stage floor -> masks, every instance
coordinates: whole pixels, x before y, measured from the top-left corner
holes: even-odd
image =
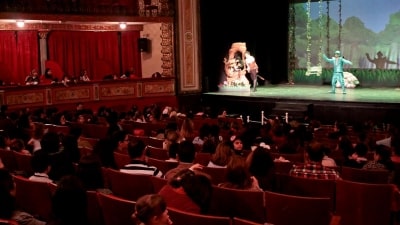
[[[273,85],[266,85],[257,87],[257,91],[255,92],[247,91],[249,92],[239,92],[235,91],[225,92],[218,91],[205,93],[208,95],[223,95],[230,96],[253,97],[261,97],[277,99],[309,100],[318,101],[338,101],[363,103],[400,103],[400,88],[365,88],[359,87],[346,89],[346,94],[342,94],[341,88],[337,88],[335,94],[329,93],[331,86],[323,85],[319,86],[305,85],[296,85],[298,84],[291,85],[287,84]]]
[[[265,84],[267,85],[257,87],[257,92],[247,91],[226,91],[208,92],[203,94],[203,98],[208,102],[212,101],[217,102],[216,107],[223,107],[230,110],[233,113],[242,113],[239,111],[244,111],[244,113],[258,115],[259,110],[263,110],[267,113],[273,113],[278,104],[299,105],[299,108],[312,105],[312,113],[317,119],[321,120],[332,121],[350,119],[354,121],[365,120],[377,120],[389,122],[388,120],[395,120],[400,114],[400,89],[394,88],[367,88],[359,87],[346,89],[347,94],[342,94],[341,88],[337,88],[335,93],[329,93],[330,89],[330,85],[323,85],[319,86],[313,85],[281,84],[277,85]]]

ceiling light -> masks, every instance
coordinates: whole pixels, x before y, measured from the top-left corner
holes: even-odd
[[[24,21],[17,21],[16,23],[17,27],[21,28],[24,27],[24,23],[25,25]]]
[[[126,23],[121,23],[119,24],[120,28],[121,29],[126,29],[127,26]]]

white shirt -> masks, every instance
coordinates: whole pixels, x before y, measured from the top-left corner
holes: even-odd
[[[52,183],[53,181],[49,178],[48,174],[42,173],[33,173],[35,174],[31,176],[30,175],[29,180],[39,182]]]

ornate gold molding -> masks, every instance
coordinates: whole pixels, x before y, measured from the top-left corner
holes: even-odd
[[[162,63],[161,67],[163,70],[162,75],[165,76],[174,76],[174,56],[173,49],[174,51],[173,38],[173,24],[171,23],[162,23],[161,26],[161,46],[162,59],[161,57]]]

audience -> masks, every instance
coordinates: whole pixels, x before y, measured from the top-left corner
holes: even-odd
[[[177,154],[177,158],[179,163],[177,167],[170,170],[166,172],[165,177],[165,178],[169,180],[176,175],[179,171],[184,170],[190,168],[194,169],[194,172],[198,174],[202,174],[206,176],[209,176],[201,172],[201,170],[202,166],[199,164],[195,164],[194,161],[196,152],[194,144],[190,141],[185,140],[187,141],[182,141],[179,145]]]
[[[208,165],[206,166],[211,167],[226,168],[228,163],[229,162],[231,157],[233,154],[233,148],[232,150],[231,145],[229,142],[225,141],[218,144],[216,148],[215,153],[212,154]]]
[[[246,161],[248,165],[250,174],[255,177],[258,181],[260,188],[264,190],[273,191],[275,190],[277,185],[276,182],[274,163],[273,159],[268,150],[262,147],[258,147],[250,153],[247,157]]]
[[[79,178],[73,175],[68,175],[61,178],[58,184],[54,194],[52,197],[52,212],[53,218],[45,225],[88,225],[87,210],[87,201],[86,190],[83,185]]]
[[[36,218],[32,215],[26,212],[22,211],[17,207],[15,195],[16,195],[15,183],[14,182],[12,176],[8,170],[4,169],[0,169],[0,203],[1,201],[0,208],[0,218],[4,219],[8,219],[15,220],[18,224],[25,225],[46,225],[46,222],[40,220]]]
[[[142,141],[129,141],[129,134],[116,123],[115,130],[100,140],[93,148],[93,154],[81,156],[78,149],[78,139],[83,130],[79,129],[78,136],[74,132],[62,138],[55,132],[44,130],[44,124],[37,121],[49,121],[47,113],[38,115],[27,109],[22,111],[15,124],[25,124],[23,127],[34,130],[28,139],[17,138],[9,142],[8,148],[15,151],[24,151],[24,144],[32,147],[32,167],[36,173],[28,179],[39,181],[59,183],[53,202],[54,218],[47,225],[87,224],[86,206],[85,190],[96,190],[104,188],[101,167],[116,168],[113,156],[114,151],[128,154],[132,161],[119,170],[124,173],[145,174],[166,178],[168,183],[156,194],[144,196],[136,202],[135,212],[132,217],[145,224],[173,224],[167,214],[166,205],[189,212],[207,214],[212,190],[211,177],[200,170],[204,167],[194,163],[196,151],[195,144],[208,146],[208,151],[213,153],[210,162],[207,166],[227,168],[227,181],[218,185],[227,188],[260,191],[275,191],[278,187],[275,175],[275,170],[269,149],[261,147],[261,143],[272,145],[284,146],[288,144],[291,131],[295,129],[289,124],[284,124],[274,121],[263,126],[249,129],[249,125],[244,124],[240,131],[232,133],[232,139],[224,141],[219,132],[220,125],[211,126],[204,122],[199,130],[194,130],[192,119],[173,116],[162,121],[172,124],[165,129],[166,148],[169,152],[170,160],[177,160],[180,164],[163,175],[157,168],[147,164],[145,153],[146,144]],[[339,123],[334,132],[329,134],[330,138],[337,141],[337,149],[330,149],[342,152],[347,157],[344,166],[352,166],[365,169],[382,169],[393,171],[393,161],[398,160],[398,139],[395,135],[390,138],[390,149],[380,145],[374,146],[374,160],[366,161],[367,146],[361,141],[354,144],[344,123]],[[297,164],[290,170],[290,175],[316,179],[341,179],[336,169],[335,159],[329,157],[322,144],[311,138],[305,144],[306,158],[305,164]],[[16,218],[21,221],[26,221],[30,224],[45,224],[45,222],[36,220],[33,216],[17,210],[12,194],[14,186],[10,185],[4,190],[0,190],[0,216],[4,218]],[[158,118],[161,114],[152,106],[143,111],[138,109],[134,112],[144,112],[143,122],[147,122],[148,115]],[[78,104],[76,111],[70,113],[72,119],[84,115]],[[133,120],[133,116],[119,114],[114,111],[114,115],[129,122]],[[81,206],[71,209],[66,206],[80,201]],[[252,150],[243,148],[244,143],[254,143]],[[111,109],[104,113],[104,118],[109,117]],[[189,126],[181,125],[178,133],[178,126],[182,121]],[[1,169],[0,180],[4,178]],[[72,127],[69,122],[63,125]],[[193,133],[198,133],[197,138]]]
[[[88,155],[82,156],[77,165],[76,172],[77,177],[80,179],[83,185],[86,190],[94,190],[103,189],[104,187],[104,183],[102,171],[101,162],[99,158],[96,154],[92,154]]]
[[[313,141],[306,147],[307,158],[308,158],[304,164],[297,164],[290,170],[289,174],[292,176],[296,176],[315,179],[341,179],[338,172],[334,168],[326,167],[322,165],[322,161],[324,156],[324,148],[319,142]]]
[[[128,143],[128,151],[131,161],[131,162],[120,169],[121,172],[134,174],[153,175],[151,176],[161,177],[163,176],[162,171],[161,171],[157,168],[148,164],[145,160],[145,151],[146,147],[145,143],[141,140],[137,140],[133,140]]]
[[[54,181],[49,178],[49,173],[51,169],[50,161],[49,159],[49,155],[43,151],[38,151],[32,156],[31,161],[31,165],[34,172],[34,174],[29,177],[29,180],[35,181],[48,183],[52,183]]]
[[[230,160],[227,166],[227,171],[226,175],[227,181],[223,183],[218,184],[218,186],[228,188],[247,190],[262,191],[262,190],[259,185],[257,178],[254,176],[252,176],[249,170],[244,157],[237,155],[233,155]]]
[[[25,84],[28,85],[38,85],[40,83],[40,79],[38,73],[36,69],[33,69],[30,73],[25,79]]]
[[[149,225],[172,225],[173,223],[168,215],[167,204],[161,195],[157,194],[150,194],[140,197],[136,202],[135,207],[135,211],[132,215],[133,220],[138,224]]]
[[[202,214],[206,214],[208,209],[211,197],[212,191],[212,185],[211,181],[208,177],[194,172],[193,168],[179,170],[169,181],[159,192],[159,193],[166,201],[169,206],[175,208],[188,212]]]

